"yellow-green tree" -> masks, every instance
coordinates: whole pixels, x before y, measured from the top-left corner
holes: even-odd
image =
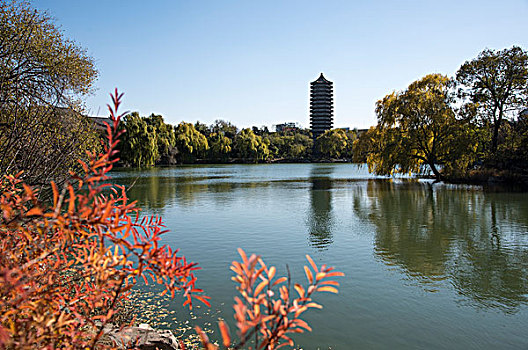
[[[159,156],[158,143],[158,139],[156,129],[153,125],[149,125],[145,118],[140,117],[138,112],[132,112],[124,117],[123,124],[125,131],[122,135],[119,142],[121,160],[124,164],[137,167],[152,166],[154,165]]]
[[[346,155],[349,144],[349,140],[345,131],[341,129],[331,129],[333,130],[328,130],[317,138],[315,143],[317,152],[323,157],[332,158],[340,158]]]
[[[49,15],[32,8],[28,2],[15,1],[0,1],[0,150],[0,168],[3,173],[17,173],[24,170],[23,179],[30,184],[44,184],[51,180],[60,181],[64,179],[68,171],[77,165],[77,158],[85,156],[85,150],[94,148],[98,143],[92,125],[82,113],[81,100],[92,91],[97,74],[92,58],[86,55],[85,50],[63,36]]]
[[[209,148],[209,145],[206,137],[198,131],[192,123],[181,122],[176,128],[175,132],[176,136],[176,144],[177,146],[183,161],[186,162],[192,162],[198,157],[203,157],[205,153]]]
[[[234,144],[234,148],[237,154],[242,158],[255,161],[256,162],[267,159],[270,154],[269,150],[268,145],[261,136],[256,135],[251,129],[247,128],[242,130],[235,138]]]
[[[452,173],[464,171],[473,160],[471,155],[476,146],[474,138],[469,130],[462,122],[455,117],[455,112],[452,107],[453,97],[452,93],[453,81],[447,77],[440,74],[431,74],[411,84],[405,91],[392,93],[386,96],[376,104],[378,123],[375,130],[369,130],[365,137],[368,141],[367,161],[370,171],[378,174],[411,173],[421,173],[430,169],[438,180],[444,177],[437,166],[441,165]],[[356,147],[359,151],[361,146],[356,142]]]
[[[227,137],[221,131],[217,133],[215,132],[210,134],[208,141],[210,145],[209,153],[211,160],[226,162],[232,149],[232,141]]]

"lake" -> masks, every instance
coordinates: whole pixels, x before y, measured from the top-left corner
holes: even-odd
[[[307,349],[527,349],[528,342],[528,194],[491,187],[440,184],[407,178],[379,178],[369,175],[365,167],[349,164],[265,164],[261,165],[204,165],[116,171],[111,174],[115,182],[131,186],[128,196],[138,201],[145,214],[162,216],[170,232],[164,235],[164,242],[180,250],[190,260],[198,262],[203,269],[197,272],[199,286],[212,296],[212,308],[195,308],[191,314],[181,307],[180,299],[168,304],[180,321],[209,326],[213,339],[218,334],[216,322],[219,317],[232,320],[232,302],[236,293],[229,268],[232,261],[238,259],[237,248],[261,255],[266,263],[276,266],[281,275],[286,275],[286,264],[290,267],[293,281],[306,282],[302,267],[307,253],[319,264],[326,263],[344,272],[338,295],[323,293],[315,298],[325,308],[307,311],[304,318],[315,331],[296,337],[297,346]]]

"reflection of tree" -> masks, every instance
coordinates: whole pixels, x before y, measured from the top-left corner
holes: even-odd
[[[332,209],[332,180],[330,176],[334,170],[334,166],[314,165],[311,170],[310,179],[312,187],[310,192],[311,198],[311,211],[307,223],[310,236],[310,241],[313,246],[319,249],[324,249],[333,242],[332,235],[333,224]]]
[[[413,181],[393,182],[371,180],[367,186],[367,200],[354,200],[354,209],[360,218],[367,219],[376,226],[375,252],[385,264],[400,266],[409,276],[425,286],[429,286],[440,280],[448,279],[458,292],[480,307],[499,307],[506,311],[514,311],[519,304],[528,300],[525,296],[528,290],[528,242],[518,234],[519,226],[528,227],[528,218],[515,208],[517,203],[512,203],[500,196],[491,196],[483,192],[457,188],[435,187],[429,184]]]
[[[138,206],[147,209],[156,209],[163,208],[167,203],[169,201],[173,200],[175,193],[175,187],[176,179],[171,177],[161,177],[159,168],[153,168],[148,170],[136,171],[128,171],[122,175],[113,179],[114,182],[125,186],[126,188],[128,197],[132,200],[138,200]]]
[[[225,205],[228,201],[233,199],[232,193],[239,188],[258,188],[270,186],[270,183],[265,181],[241,183],[235,182],[231,182],[227,176],[209,175],[194,175],[190,172],[176,176],[169,176],[172,174],[163,172],[163,168],[153,168],[145,170],[137,171],[132,170],[122,171],[120,175],[113,179],[116,183],[126,185],[128,197],[132,200],[137,200],[140,207],[147,209],[159,209],[163,208],[167,205],[174,203],[184,206],[190,206],[195,205],[197,201],[205,199],[200,195],[206,192],[210,192],[215,193],[211,196],[207,196],[206,200],[212,200],[221,205]]]

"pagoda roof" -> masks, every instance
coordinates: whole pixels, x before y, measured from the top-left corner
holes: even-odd
[[[328,80],[324,77],[323,73],[321,73],[317,80],[311,83],[321,83],[332,84],[332,82]]]

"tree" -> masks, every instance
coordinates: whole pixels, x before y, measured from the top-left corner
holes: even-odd
[[[211,132],[218,133],[223,131],[224,135],[232,140],[234,140],[234,139],[238,132],[238,128],[229,122],[220,119],[216,120],[215,120],[214,124],[210,127]]]
[[[528,53],[519,47],[513,46],[512,48],[496,51],[488,49],[481,52],[478,57],[463,64],[457,72],[456,79],[462,86],[460,91],[461,96],[469,98],[470,102],[477,104],[479,112],[479,118],[485,127],[491,127],[491,153],[495,154],[498,147],[499,130],[504,120],[514,118],[528,102]]]
[[[173,126],[165,123],[163,117],[160,115],[151,114],[146,120],[147,125],[151,125],[155,129],[155,133],[157,142],[157,149],[158,157],[156,160],[156,164],[163,164],[167,165],[176,163],[174,158],[176,151],[175,144],[176,146],[176,138]]]
[[[251,129],[247,128],[242,130],[236,137],[234,143],[234,148],[240,157],[246,159],[251,159],[257,162],[260,160],[264,160],[268,158],[270,153],[269,152],[268,146],[264,141],[261,136],[256,135]]]
[[[195,129],[202,134],[207,137],[208,137],[211,132],[210,128],[206,124],[200,123],[198,120],[194,125]]]
[[[121,141],[119,147],[123,163],[137,167],[147,166],[146,167],[155,165],[155,163],[159,156],[158,143],[158,138],[155,126],[147,123],[146,118],[140,117],[138,112],[132,112],[123,118],[123,125],[120,126],[125,131],[121,136]]]
[[[209,141],[210,147],[209,151],[211,159],[226,162],[232,149],[231,144],[232,146],[232,141],[221,132],[217,133],[211,133],[209,136]]]
[[[181,122],[176,128],[175,132],[176,136],[176,144],[181,155],[184,161],[192,162],[198,157],[203,156],[209,148],[208,142],[205,136],[195,129],[194,125],[190,123]]]
[[[429,168],[439,181],[443,176],[437,167],[440,163],[449,169],[465,169],[471,162],[472,158],[468,157],[475,149],[475,142],[470,131],[464,126],[463,121],[455,119],[455,113],[451,105],[453,98],[452,90],[453,81],[447,77],[439,74],[431,74],[411,84],[404,92],[394,92],[386,96],[376,104],[376,111],[378,119],[378,125],[365,136],[374,138],[370,142],[372,148],[368,151],[367,162],[370,170],[378,174],[409,173],[420,173]]]
[[[280,133],[276,132],[263,137],[269,141],[270,156],[287,159],[297,159],[309,157],[313,144],[312,138],[306,135],[297,132],[293,133],[290,132],[286,133]]]
[[[47,183],[49,179],[62,180],[69,169],[76,167],[78,157],[84,157],[86,150],[94,148],[98,141],[92,126],[81,113],[80,102],[82,98],[92,91],[97,74],[92,58],[86,55],[85,51],[73,42],[65,38],[53,22],[50,16],[31,7],[28,2],[16,1],[0,1],[0,149],[4,150],[0,156],[0,169],[4,172],[18,173],[23,170],[22,179],[35,185]]]
[[[344,130],[340,129],[331,129],[333,130],[328,130],[317,138],[315,142],[317,150],[321,156],[331,158],[341,158],[346,152],[348,148],[349,144],[347,135]]]

